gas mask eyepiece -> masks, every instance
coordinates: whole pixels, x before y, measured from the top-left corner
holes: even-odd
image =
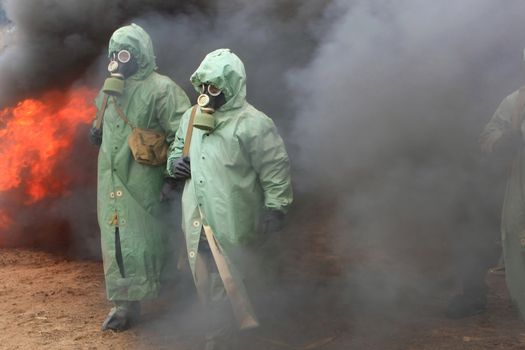
[[[117,60],[122,63],[124,64],[129,62],[131,59],[131,53],[127,50],[122,50],[117,53]]]
[[[118,52],[113,52],[110,56],[110,61],[107,68],[110,74],[110,77],[106,79],[103,88],[103,92],[112,95],[121,96],[124,89],[124,80],[134,74],[138,71],[138,66],[130,52],[127,50],[121,50]]]
[[[224,95],[221,90],[213,85],[209,84],[202,84],[200,87],[201,94],[198,96],[197,101],[198,106],[200,107],[198,112],[195,117],[193,125],[197,128],[207,131],[212,131],[215,127],[215,119],[212,114],[225,103]]]
[[[218,88],[213,85],[209,84],[202,84],[200,88],[201,90],[201,94],[208,94],[211,96],[215,97],[221,94],[222,91]]]

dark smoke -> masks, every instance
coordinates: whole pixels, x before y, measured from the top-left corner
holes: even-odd
[[[193,102],[196,98],[196,94],[189,82],[189,77],[207,53],[218,48],[227,47],[240,56],[246,67],[248,78],[248,100],[278,121],[280,126],[284,128],[293,120],[293,112],[290,108],[293,95],[287,85],[286,74],[290,69],[303,66],[307,63],[312,51],[317,44],[317,39],[309,28],[317,23],[326,5],[325,1],[259,1],[255,3],[248,0],[238,0],[225,4],[209,4],[205,12],[200,11],[186,15],[170,16],[155,14],[139,18],[137,22],[147,28],[154,40],[160,71],[174,78],[178,84],[184,87]],[[300,25],[303,31],[297,30]]]
[[[8,47],[0,54],[0,75],[2,79],[0,83],[0,107],[8,105],[52,87],[63,87],[70,84],[84,74],[87,68],[100,54],[114,30],[134,17],[144,15],[153,11],[161,11],[165,13],[179,13],[199,4],[199,0],[191,1],[162,1],[158,0],[138,1],[121,0],[111,1],[96,0],[92,1],[24,0],[4,0],[2,4],[6,14],[14,27]]]

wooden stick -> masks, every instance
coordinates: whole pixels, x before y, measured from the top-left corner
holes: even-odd
[[[238,324],[240,329],[248,329],[260,326],[254,315],[249,311],[253,309],[249,300],[245,293],[240,292],[235,280],[231,273],[230,269],[226,260],[220,249],[213,232],[210,226],[203,223],[204,231],[214,259],[219,273],[232,306],[234,315]]]

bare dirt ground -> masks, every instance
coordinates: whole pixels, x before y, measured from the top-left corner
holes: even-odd
[[[133,329],[123,333],[101,332],[100,326],[110,306],[105,298],[102,266],[100,262],[71,261],[42,252],[15,249],[7,250],[0,250],[0,349],[169,349],[184,350],[201,348],[198,323],[192,315],[191,302],[175,304],[161,301],[144,306],[142,322]],[[430,300],[411,309],[407,317],[386,317],[381,313],[354,306],[342,307],[325,295],[316,303],[315,290],[327,287],[320,285],[309,291],[315,295],[309,303],[288,303],[286,314],[281,315],[269,326],[256,333],[244,337],[239,349],[261,350],[286,349],[323,349],[327,350],[360,349],[407,349],[411,350],[430,349],[525,349],[525,326],[508,300],[503,276],[489,275],[488,280],[491,290],[489,297],[489,307],[487,313],[460,320],[449,320],[442,316],[442,307],[446,300]],[[300,293],[303,288],[297,288],[296,292]]]

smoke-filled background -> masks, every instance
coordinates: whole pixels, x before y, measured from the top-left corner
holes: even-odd
[[[248,74],[248,100],[275,120],[287,145],[292,163],[296,202],[290,214],[284,245],[289,276],[313,285],[309,291],[314,304],[330,298],[349,307],[340,309],[350,319],[355,300],[367,310],[401,314],[407,299],[429,303],[438,294],[444,299],[457,287],[456,272],[477,262],[471,252],[497,250],[498,224],[506,168],[504,163],[488,164],[478,153],[477,136],[502,99],[524,83],[522,50],[525,45],[524,5],[523,1],[465,0],[457,3],[413,0],[237,1],[57,1],[2,1],[6,16],[3,49],[0,55],[0,103],[3,108],[51,89],[70,89],[83,84],[98,89],[106,75],[106,46],[112,31],[124,23],[137,22],[149,32],[154,42],[160,73],[170,76],[185,89],[193,101],[196,96],[187,80],[207,52],[228,46],[243,59]],[[68,227],[68,248],[80,256],[92,256],[98,253],[94,195],[96,153],[86,141],[87,126],[80,129],[73,151],[76,156],[61,163],[61,172],[75,177],[68,194],[39,206],[27,207],[16,223],[29,236],[42,234],[47,223],[56,221]],[[9,207],[13,191],[0,197],[1,204]]]

